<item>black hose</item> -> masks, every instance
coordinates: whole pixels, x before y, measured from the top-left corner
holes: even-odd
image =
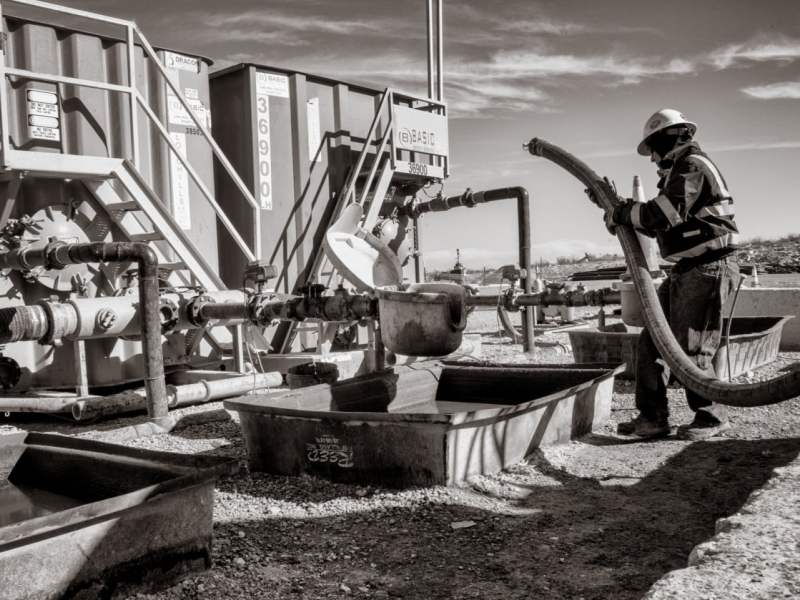
[[[158,260],[156,254],[146,243],[134,242],[101,242],[74,244],[54,242],[43,247],[34,249],[24,248],[0,253],[0,268],[27,270],[37,266],[42,266],[48,269],[60,269],[69,265],[108,262],[123,263],[136,262],[139,275],[139,297],[141,320],[142,347],[144,362],[144,383],[147,396],[147,408],[150,419],[157,420],[166,418],[168,413],[167,392],[164,374],[158,281]]]
[[[765,382],[746,384],[735,384],[718,380],[703,371],[688,357],[675,338],[664,315],[637,236],[632,226],[622,225],[615,229],[637,292],[640,298],[645,321],[656,347],[676,377],[683,385],[707,400],[729,406],[749,407],[774,404],[800,395],[800,371],[795,371]],[[587,165],[566,151],[543,140],[534,137],[526,146],[531,155],[544,157],[560,166],[577,178],[605,210],[612,208],[619,200],[614,190]]]

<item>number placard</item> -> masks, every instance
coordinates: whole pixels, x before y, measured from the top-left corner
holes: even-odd
[[[258,165],[258,194],[260,206],[264,210],[272,210],[273,206],[272,199],[271,158],[270,123],[270,115],[269,96],[261,90],[256,95],[256,117]]]

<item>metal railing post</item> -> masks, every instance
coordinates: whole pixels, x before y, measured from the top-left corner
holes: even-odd
[[[139,140],[138,117],[138,107],[136,97],[138,92],[135,63],[136,62],[135,49],[135,35],[133,26],[129,25],[126,29],[126,33],[128,66],[128,81],[131,91],[129,96],[131,132],[133,156],[133,163],[138,168],[140,165],[140,151]]]
[[[0,2],[0,167],[6,168],[8,161],[7,151],[10,140],[10,135],[8,117],[8,83],[6,73],[6,46],[5,23],[3,17],[2,2]]]
[[[251,206],[254,216],[254,220],[258,219],[260,207],[248,188],[217,144],[210,133],[191,108],[179,88],[169,76],[155,51],[141,32],[134,26],[135,32],[147,56],[152,60],[169,87],[175,95],[188,115],[211,147],[214,155],[220,162],[227,172],[240,192]],[[260,255],[261,241],[261,233],[260,229],[255,232],[255,239],[256,253]]]

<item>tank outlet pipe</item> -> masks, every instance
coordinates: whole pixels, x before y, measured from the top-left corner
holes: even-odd
[[[736,384],[719,380],[702,371],[686,354],[677,341],[664,315],[641,247],[633,227],[626,225],[616,227],[616,233],[621,245],[636,290],[639,296],[646,325],[659,352],[679,381],[685,386],[708,400],[728,406],[748,407],[774,404],[800,395],[800,371],[794,371],[768,381],[748,384]],[[576,177],[604,210],[611,209],[620,200],[608,182],[600,177],[587,165],[566,151],[541,139],[535,138],[523,146],[533,155],[542,157],[553,162]]]
[[[197,326],[218,319],[237,320],[244,319],[260,326],[269,326],[274,320],[301,321],[311,318],[330,322],[343,321],[351,321],[377,317],[377,300],[366,294],[351,294],[345,290],[337,290],[331,295],[321,295],[325,287],[311,289],[306,295],[298,296],[275,294],[253,294],[246,301],[218,302],[207,296],[198,296],[189,305],[189,317]]]
[[[114,296],[98,298],[74,298],[64,302],[54,301],[43,301],[33,305],[20,305],[0,308],[0,344],[24,341],[37,341],[46,344],[58,339],[79,340],[137,336],[141,331],[141,317],[136,296]],[[169,292],[160,294],[160,315],[162,334],[199,328],[190,320],[188,307],[196,296],[195,292]],[[246,296],[241,290],[219,290],[206,293],[212,302],[243,302]],[[214,326],[230,326],[246,323],[246,317],[215,322]]]
[[[520,268],[525,277],[522,283],[524,293],[529,295],[532,291],[533,280],[531,266],[531,218],[529,194],[525,187],[517,186],[474,192],[467,190],[461,196],[439,197],[414,205],[411,210],[413,219],[427,212],[440,212],[463,206],[472,208],[480,204],[503,200],[513,199],[517,200],[519,253]],[[534,330],[534,310],[523,310],[523,350],[527,352],[533,348]]]
[[[577,307],[615,305],[621,304],[621,291],[610,288],[603,288],[594,290],[579,290],[558,292],[546,291],[538,293],[520,294],[481,295],[467,296],[465,300],[467,306],[482,306],[495,307],[499,305],[509,310],[517,310],[521,308],[535,306],[570,306]]]
[[[149,417],[155,421],[166,419],[168,410],[166,386],[164,374],[158,281],[158,259],[149,244],[137,242],[102,242],[71,244],[55,241],[43,247],[14,249],[0,254],[0,268],[27,270],[39,266],[49,269],[61,269],[69,265],[106,262],[119,263],[135,262],[138,267],[142,346],[144,362],[144,379]]]
[[[167,402],[170,409],[209,402],[240,395],[253,391],[280,386],[283,382],[281,372],[268,372],[235,376],[222,379],[204,380],[194,383],[168,387]],[[71,412],[76,422],[140,411],[147,407],[147,396],[136,390],[103,397],[94,397],[72,403]]]

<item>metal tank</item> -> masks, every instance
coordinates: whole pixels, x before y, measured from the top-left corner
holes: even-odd
[[[136,166],[194,244],[201,248],[215,270],[218,264],[216,214],[139,108],[136,153],[128,97],[121,93],[77,85],[39,81],[34,78],[11,75],[6,78],[8,93],[8,123],[12,149],[44,152],[132,159],[137,154]],[[93,31],[62,26],[60,18],[33,20],[21,6],[4,5],[3,25],[5,36],[6,67],[125,86],[129,71],[126,41]],[[0,184],[6,199],[2,222],[10,220],[0,234],[7,248],[16,243],[45,243],[51,238],[73,242],[121,240],[119,230],[80,183],[56,179],[25,178]],[[110,339],[47,345],[29,342],[11,344],[2,349],[2,355],[19,365],[19,379],[13,391],[47,388],[67,388],[114,385],[143,377],[140,342]],[[32,271],[23,276],[13,271],[0,278],[0,306],[31,303],[50,298],[89,297],[135,293],[135,281],[126,281],[126,274],[106,266],[75,266],[60,272]],[[173,141],[187,156],[206,187],[214,190],[212,152],[141,48],[136,46],[133,60],[137,87],[166,126]],[[199,116],[210,126],[208,60],[160,49],[157,53]],[[186,361],[183,335],[170,335],[164,347],[166,363]],[[0,388],[9,385],[4,369],[0,369]]]
[[[278,291],[290,292],[304,270],[315,243],[319,244],[333,196],[342,190],[352,164],[370,127],[382,91],[294,71],[251,64],[240,64],[211,75],[211,100],[214,137],[253,193],[261,208],[261,259],[277,266],[278,278],[273,282]],[[220,203],[247,243],[253,246],[257,227],[243,199],[224,173],[219,173],[216,184]],[[236,259],[231,239],[222,231],[220,237],[220,268],[228,286],[242,286],[243,267]]]

